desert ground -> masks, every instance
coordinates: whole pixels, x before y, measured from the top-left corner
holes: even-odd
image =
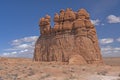
[[[5,58],[1,57],[0,60],[0,80],[120,80],[120,58],[104,58],[105,65],[68,65],[65,62],[64,64],[53,62],[35,62],[31,60],[33,59],[17,58]]]

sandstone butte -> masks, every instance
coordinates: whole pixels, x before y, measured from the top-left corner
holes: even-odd
[[[46,17],[41,18],[39,23],[40,29],[40,34],[41,34],[37,41],[36,41],[34,53],[34,58],[33,56],[34,61],[53,62],[51,61],[60,62],[67,62],[70,64],[99,64],[103,63],[103,59],[102,58],[100,49],[96,32],[96,30],[93,24],[91,23],[89,13],[84,9],[80,9],[76,12],[72,11],[72,9],[71,8],[67,8],[66,10],[61,9],[59,15],[57,12],[54,16],[54,27],[51,27],[51,17],[48,15],[44,16]]]

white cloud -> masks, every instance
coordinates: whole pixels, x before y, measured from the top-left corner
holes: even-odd
[[[14,51],[12,52],[3,53],[4,56],[10,55],[14,55],[18,53],[15,51]]]
[[[29,36],[31,37],[26,37],[19,39],[14,40],[12,41],[12,45],[20,45],[20,44],[28,42],[28,43],[31,42],[29,43],[36,41],[38,37],[39,36]]]
[[[118,45],[115,46],[116,42],[114,41],[119,40],[119,38],[118,39],[114,39],[114,38],[104,38],[104,39],[99,39],[99,41],[101,45],[101,51],[102,51],[102,54],[104,57],[118,57],[119,56],[120,57],[120,46]],[[111,45],[110,43],[112,43]],[[113,44],[114,44],[114,45]]]
[[[94,20],[91,20],[92,24],[97,25],[101,24],[100,23],[100,20],[98,19]]]
[[[117,41],[120,42],[120,38],[118,38]]]
[[[17,49],[24,49],[30,48],[34,47],[30,44],[22,44],[14,47]]]
[[[2,56],[13,57],[31,57],[32,59],[33,56],[35,43],[38,37],[37,36],[33,36],[33,39],[32,36],[29,37],[27,37],[19,39],[13,40],[11,46],[12,44],[12,48],[8,49],[4,52]],[[118,56],[119,55],[120,57],[120,47],[117,47],[109,46],[108,47],[109,43],[113,43],[115,41],[113,40],[118,41],[120,41],[120,38],[119,38],[115,40],[116,39],[110,38],[103,38],[105,39],[100,39],[99,41],[102,47],[101,48],[103,56],[108,56],[106,55],[111,56]],[[13,45],[14,42],[16,45]]]
[[[114,39],[112,38],[103,38],[105,39],[101,39],[99,40],[100,44],[107,44],[115,42],[114,41]]]
[[[33,36],[29,37],[25,37],[22,39],[21,40],[25,42],[32,42],[37,40],[38,36]]]
[[[108,19],[108,23],[120,23],[120,17],[114,15],[110,15],[106,18]]]
[[[2,54],[4,55],[2,56],[13,57],[32,57],[33,56],[34,48],[35,43],[38,38],[38,36],[29,36],[31,37],[26,37],[19,39],[13,40],[11,44],[12,46],[12,48],[6,49],[6,52]]]
[[[21,44],[21,40],[16,40],[18,39],[12,41],[12,45],[17,45]]]
[[[106,47],[102,47],[101,49],[103,56],[104,56],[107,57],[105,56],[118,57],[119,56],[120,58],[120,47],[116,47],[108,46],[104,46]]]
[[[16,54],[18,52],[15,51],[10,54]]]
[[[23,53],[28,51],[28,49],[24,49],[26,50],[22,50],[19,52]]]
[[[103,23],[100,25],[104,26],[106,24]]]
[[[12,53],[10,53],[6,52],[1,55],[6,56],[8,55]]]

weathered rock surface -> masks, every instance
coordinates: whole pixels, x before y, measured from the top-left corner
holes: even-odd
[[[35,45],[34,58],[35,61],[52,61],[65,62],[69,62],[69,64],[98,64],[103,63],[101,53],[99,46],[97,37],[95,28],[93,24],[91,23],[89,14],[87,12],[85,9],[81,9],[77,11],[79,12],[73,12],[72,9],[67,8],[65,12],[65,10],[61,10],[59,15],[57,12],[54,17],[54,21],[55,23],[53,28],[51,27],[50,22],[50,17],[51,16],[47,15],[43,18],[40,19],[40,25],[39,23],[40,28],[40,32],[41,34]]]

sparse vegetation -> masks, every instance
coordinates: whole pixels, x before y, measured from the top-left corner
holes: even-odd
[[[44,74],[43,77],[42,75],[40,79],[44,79],[50,77],[52,75],[48,74]]]
[[[2,76],[1,78],[0,76],[0,80],[3,80]]]
[[[53,64],[37,63],[33,63],[30,59],[28,63],[25,58],[24,62],[21,62],[19,63],[16,58],[15,61],[13,59],[12,61],[8,59],[9,60],[5,62],[1,62],[0,60],[0,80],[82,80],[86,79],[84,80],[89,80],[89,77],[94,75],[95,76],[102,76],[107,77],[108,75],[110,76],[114,76],[117,78],[113,80],[120,80],[120,73],[117,72],[120,71],[120,70],[119,66],[96,66],[98,67],[94,66],[88,66],[84,65],[86,66],[74,65],[76,66],[72,65],[62,65],[58,64],[60,65]],[[97,79],[91,79],[93,80],[97,80]],[[114,71],[114,75],[112,75],[113,73]],[[101,80],[99,79],[99,77],[98,80]],[[110,71],[109,69],[110,67]]]
[[[35,74],[33,71],[30,71],[28,74],[28,76],[31,76]]]
[[[85,71],[85,68],[83,68],[82,71]]]
[[[63,72],[64,74],[68,74],[68,72],[64,71]]]
[[[120,73],[118,75],[120,78]]]
[[[4,67],[0,66],[0,70],[3,70],[3,68]]]
[[[109,72],[105,71],[101,71],[96,73],[99,75],[104,75],[104,76]]]
[[[120,80],[120,78],[119,78],[115,80]]]
[[[71,74],[72,75],[68,78],[71,80],[77,79],[77,77],[75,75]]]

